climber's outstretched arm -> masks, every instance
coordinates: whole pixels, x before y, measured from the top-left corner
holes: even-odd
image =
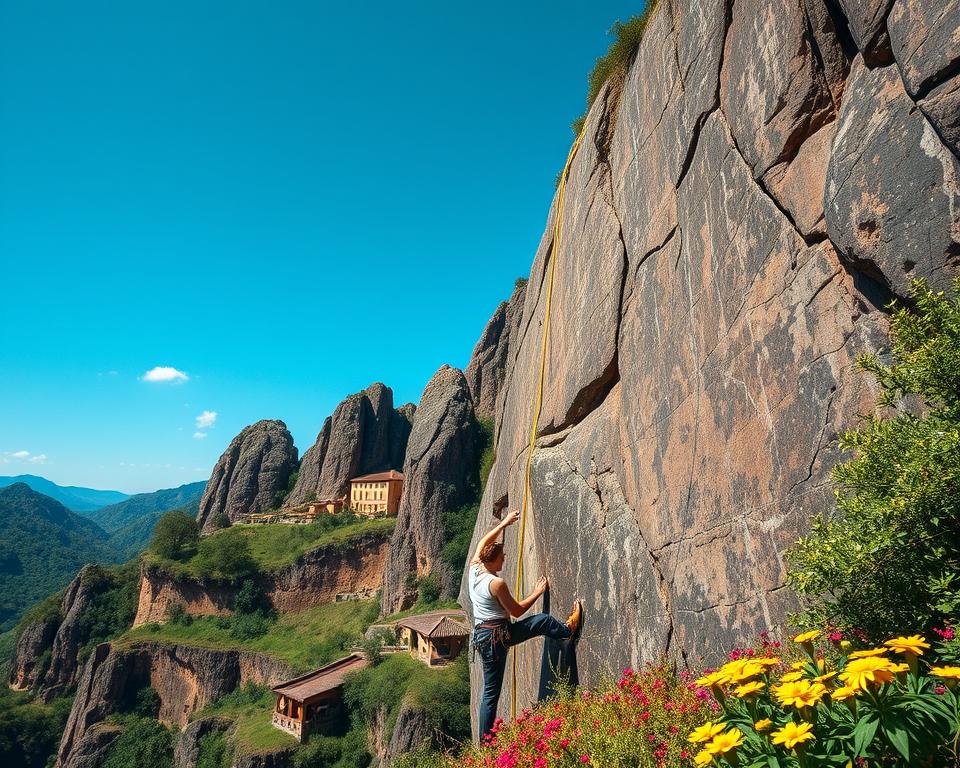
[[[505,528],[511,525],[519,519],[519,512],[515,510],[506,515],[503,519],[486,534],[481,539],[478,543],[471,563],[480,563],[480,552],[487,543],[495,540]]]
[[[518,601],[513,597],[506,582],[501,578],[496,578],[490,581],[490,592],[513,618],[518,618],[523,615],[546,590],[548,581],[546,577],[540,576],[532,592],[522,600]]]

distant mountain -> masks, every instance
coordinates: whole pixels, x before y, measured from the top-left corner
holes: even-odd
[[[90,515],[90,518],[110,534],[108,542],[122,561],[136,556],[146,548],[156,523],[165,512],[175,509],[183,509],[191,514],[196,515],[206,482],[200,481],[175,488],[131,496],[125,501],[104,508]]]
[[[80,513],[88,513],[99,509],[103,507],[121,502],[129,498],[127,494],[110,490],[99,490],[81,487],[67,486],[61,486],[43,477],[31,475],[20,475],[9,477],[0,477],[0,488],[5,487],[18,483],[24,483],[34,490],[58,501],[72,511]]]
[[[37,492],[24,483],[16,483],[0,490],[0,631],[5,631],[15,625],[24,610],[49,594],[66,586],[84,564],[91,562],[117,562],[117,557],[107,541],[107,533],[93,522],[69,510],[57,500]]]
[[[206,484],[205,480],[193,483],[186,484],[176,488],[159,490],[151,493],[136,494],[118,503],[105,506],[88,516],[108,533],[112,533],[139,519],[157,512],[164,512],[173,509],[190,507],[192,512],[196,512]]]

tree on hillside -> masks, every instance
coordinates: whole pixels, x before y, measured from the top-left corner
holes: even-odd
[[[174,510],[163,515],[157,523],[154,530],[153,538],[150,545],[150,550],[161,557],[172,560],[186,561],[196,553],[200,533],[199,526],[193,517],[181,510]]]
[[[231,528],[206,537],[200,541],[197,551],[197,569],[203,577],[238,583],[256,574],[257,568],[249,543],[240,530]]]
[[[841,436],[840,446],[854,455],[833,469],[837,500],[837,514],[815,520],[811,532],[787,554],[792,566],[787,580],[807,603],[798,620],[809,627],[832,623],[844,629],[858,629],[878,641],[898,632],[923,631],[957,616],[960,608],[960,300],[931,290],[920,280],[911,287],[914,309],[896,308],[892,314],[890,365],[885,365],[877,355],[863,355],[857,363],[875,377],[881,389],[877,413],[862,420],[860,427]],[[960,296],[960,279],[953,288]]]

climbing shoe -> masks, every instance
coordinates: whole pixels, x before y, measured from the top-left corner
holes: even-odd
[[[582,601],[578,599],[574,603],[570,614],[566,622],[566,626],[570,629],[572,639],[578,639],[583,621],[583,608]]]

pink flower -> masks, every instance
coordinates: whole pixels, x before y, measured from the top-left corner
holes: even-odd
[[[581,754],[579,759],[580,763],[585,764],[589,763],[590,759],[589,755],[585,754]]]

